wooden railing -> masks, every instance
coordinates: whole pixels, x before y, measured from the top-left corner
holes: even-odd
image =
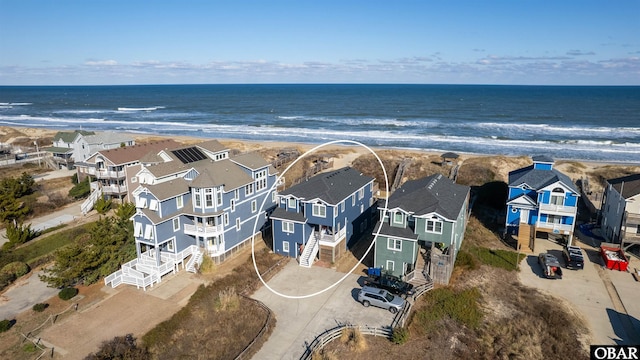
[[[315,352],[321,350],[324,346],[342,335],[342,332],[348,329],[356,329],[364,335],[381,336],[388,338],[391,338],[393,334],[393,329],[390,327],[375,327],[365,326],[343,325],[336,326],[338,327],[327,330],[315,338],[307,347],[305,351],[300,358],[300,360],[307,360],[312,359]]]

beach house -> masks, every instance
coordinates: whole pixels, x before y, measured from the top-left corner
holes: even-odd
[[[163,140],[105,150],[99,150],[83,161],[76,162],[75,165],[77,172],[78,181],[84,181],[88,176],[91,180],[91,195],[81,206],[84,214],[91,209],[98,198],[102,196],[108,199],[114,199],[123,200],[127,195],[127,171],[129,167],[139,164],[142,157],[149,153],[156,152],[165,149],[177,148],[180,144],[170,139]]]
[[[277,206],[271,215],[273,242],[273,251],[281,255],[297,258],[301,266],[310,267],[317,258],[326,263],[332,263],[341,257],[367,229],[372,223],[374,199],[374,179],[350,167],[318,174],[309,179],[280,192],[276,197]]]
[[[607,180],[601,207],[601,217],[600,221],[602,233],[609,242],[621,244],[622,248],[628,249],[634,245],[640,244],[640,173],[631,175]]]
[[[180,263],[189,271],[194,271],[205,255],[211,257],[215,263],[220,263],[250,242],[251,238],[265,229],[267,225],[267,214],[275,205],[273,192],[268,192],[276,181],[276,170],[256,153],[249,153],[230,156],[229,151],[217,141],[213,140],[198,144],[165,150],[144,157],[143,162],[136,166],[139,170],[130,178],[129,196],[135,204],[137,213],[132,217],[137,257],[132,262],[123,265],[121,270],[104,281],[108,284],[116,285],[123,282],[145,287],[159,281],[162,275],[177,270]]]
[[[375,240],[374,266],[381,269],[385,272],[411,281],[416,273],[420,274],[424,271],[439,283],[447,283],[458,251],[463,241],[468,217],[470,190],[468,186],[456,184],[448,178],[440,174],[436,174],[421,179],[408,181],[401,186],[390,196],[386,207],[379,206],[380,221],[374,228],[374,232],[380,230]]]
[[[50,152],[53,156],[53,160],[57,162],[60,167],[72,168],[75,162],[82,162],[98,151],[111,149],[135,145],[135,140],[128,135],[116,132],[105,132],[97,133],[90,131],[77,130],[72,132],[59,132],[54,136],[52,146],[41,149]]]
[[[572,241],[577,211],[578,201],[580,194],[576,186],[568,176],[553,168],[554,160],[547,156],[534,156],[532,165],[519,169],[510,172],[508,178],[508,198],[507,198],[505,235],[516,238],[518,250],[535,252],[535,239],[552,239],[571,245]]]

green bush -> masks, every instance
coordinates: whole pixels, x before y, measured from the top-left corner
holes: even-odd
[[[15,321],[13,320],[9,320],[5,319],[5,320],[0,321],[0,333],[8,331],[15,323]]]
[[[68,195],[76,200],[79,199],[87,197],[90,193],[91,192],[90,183],[90,178],[88,177],[82,181],[77,184],[71,189],[69,191]]]
[[[409,338],[409,332],[407,328],[400,327],[396,327],[395,329],[394,327],[392,334],[392,339],[390,340],[396,344],[401,345],[407,342]]]
[[[11,273],[0,273],[0,290],[4,289],[5,288],[14,282],[16,278],[15,274]]]
[[[16,261],[17,262],[12,262],[4,266],[0,271],[2,273],[9,273],[14,274],[16,278],[18,278],[29,273],[30,269],[28,265],[27,264],[22,262]]]
[[[73,287],[68,287],[61,290],[58,295],[60,299],[64,300],[68,300],[74,297],[78,294],[78,289],[77,289]]]
[[[36,311],[37,312],[41,312],[45,310],[49,305],[46,303],[38,303],[33,305],[32,310]]]

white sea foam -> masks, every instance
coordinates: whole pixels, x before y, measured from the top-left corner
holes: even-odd
[[[147,111],[153,111],[165,108],[162,106],[158,106],[156,107],[144,107],[140,108],[124,107],[118,107],[118,111],[125,112]]]

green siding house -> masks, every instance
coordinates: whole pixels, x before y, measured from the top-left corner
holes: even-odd
[[[432,277],[435,282],[447,283],[458,251],[462,243],[467,222],[470,190],[468,186],[458,185],[439,173],[425,178],[406,182],[389,197],[387,206],[380,204],[380,222],[376,226],[374,266],[381,268],[386,272],[410,280],[417,274],[423,274]]]

